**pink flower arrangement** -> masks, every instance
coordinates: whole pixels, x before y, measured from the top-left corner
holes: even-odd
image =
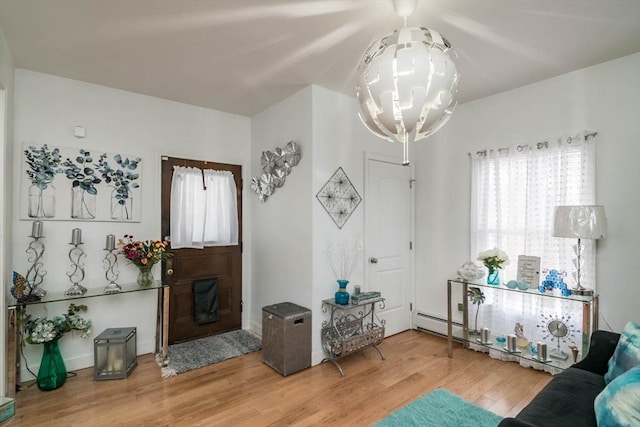
[[[138,267],[142,268],[146,267],[150,268],[159,261],[169,258],[172,254],[166,251],[167,242],[159,240],[154,240],[138,241],[134,240],[132,235],[125,234],[124,239],[120,239],[118,244],[123,246],[119,253],[123,254],[132,263]]]

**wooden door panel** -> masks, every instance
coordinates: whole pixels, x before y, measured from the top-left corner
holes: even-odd
[[[170,310],[172,318],[177,326],[184,328],[189,328],[193,319],[193,307],[191,303],[192,298],[193,298],[191,289],[192,283],[191,281],[185,281],[173,285],[171,289]],[[181,335],[185,335],[184,331]]]
[[[222,278],[232,276],[232,253],[214,254],[203,254],[196,254],[174,260],[173,264],[174,272],[179,270],[185,274],[181,277],[196,280],[209,277],[217,277],[219,281]]]
[[[163,157],[162,168],[162,236],[170,235],[170,194],[172,175],[174,166],[196,167],[202,169],[227,170],[234,174],[237,192],[239,245],[229,246],[207,247],[203,249],[169,249],[174,255],[163,267],[163,279],[170,287],[169,343],[183,342],[241,328],[242,292],[242,255],[241,251],[242,233],[242,193],[241,166],[208,162]],[[194,281],[217,277],[219,308],[219,318],[216,322],[200,325],[196,323],[193,313],[194,306],[192,289]],[[173,275],[166,275],[168,263],[173,271]]]

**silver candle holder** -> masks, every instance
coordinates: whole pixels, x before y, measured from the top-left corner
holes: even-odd
[[[103,293],[108,294],[118,293],[121,291],[121,287],[116,283],[119,273],[117,262],[117,256],[115,246],[115,236],[112,234],[108,234],[106,238],[105,250],[107,253],[103,261],[105,269],[105,277],[109,284],[104,288]]]
[[[41,240],[43,237],[43,223],[40,221],[34,221],[32,227],[32,232],[29,237],[33,239],[26,250],[28,256],[27,260],[32,264],[27,271],[25,278],[29,287],[28,296],[33,297],[42,298],[48,293],[40,287],[47,273],[43,266],[41,260],[44,254],[45,248],[44,244]]]
[[[72,284],[70,288],[65,291],[65,296],[81,296],[88,292],[86,288],[80,285],[80,282],[85,278],[84,265],[84,259],[86,255],[80,245],[82,245],[81,236],[81,231],[78,227],[72,230],[72,240],[70,244],[74,246],[69,252],[69,259],[71,262],[71,270],[67,274]]]
[[[510,353],[521,353],[517,346],[517,336],[512,334],[507,336],[506,348],[505,346],[504,349],[505,350]]]
[[[548,359],[548,348],[546,343],[541,342],[537,342],[537,346],[536,348],[537,354],[536,359],[541,362],[546,363],[550,362],[550,359]]]
[[[490,331],[489,329],[485,327],[480,332],[480,337],[477,341],[485,345],[489,345],[493,344],[490,340]]]

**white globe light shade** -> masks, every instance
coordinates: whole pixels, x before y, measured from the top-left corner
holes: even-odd
[[[381,138],[405,144],[405,164],[408,164],[408,143],[420,140],[434,133],[444,125],[450,117],[457,104],[455,97],[457,92],[459,77],[455,64],[450,56],[453,51],[449,42],[436,32],[423,27],[405,27],[383,37],[372,44],[363,55],[360,66],[356,93],[361,109],[360,118],[370,131]]]

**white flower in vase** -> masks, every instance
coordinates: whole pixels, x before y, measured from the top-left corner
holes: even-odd
[[[362,257],[362,250],[359,244],[355,244],[351,247],[345,243],[341,243],[335,247],[329,242],[327,242],[327,247],[325,254],[336,279],[339,285],[339,290],[336,294],[336,303],[344,305],[348,304],[349,299],[349,295],[346,291],[346,287],[349,282],[349,278]]]

